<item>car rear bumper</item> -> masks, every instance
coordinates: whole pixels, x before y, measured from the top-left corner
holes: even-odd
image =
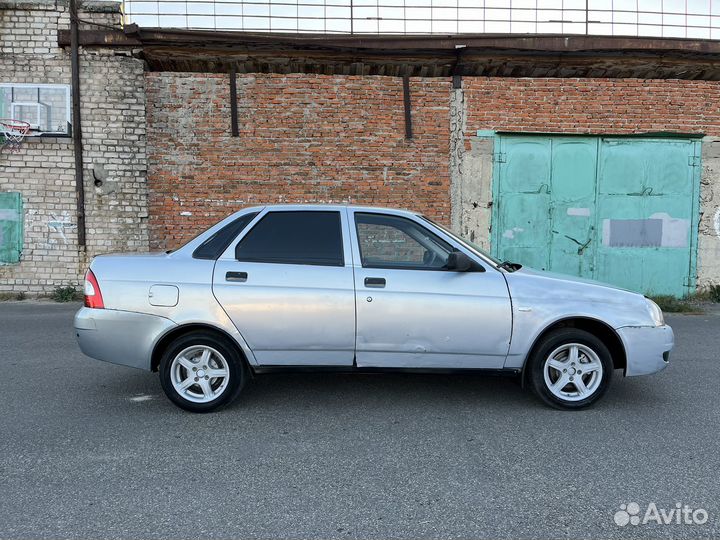
[[[159,338],[176,325],[172,320],[157,316],[125,311],[87,308],[83,307],[75,314],[74,327],[80,348],[84,354],[99,360],[149,370],[151,369],[151,357],[153,349]]]
[[[624,327],[616,329],[625,347],[627,359],[626,376],[648,375],[663,370],[669,364],[669,354],[674,344],[674,335],[671,326],[664,325],[657,327]]]

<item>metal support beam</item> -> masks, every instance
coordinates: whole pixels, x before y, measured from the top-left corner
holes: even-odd
[[[464,48],[456,48],[456,57],[455,62],[452,69],[452,75],[453,89],[462,89],[462,81],[463,69],[461,55]]]
[[[408,74],[403,77],[403,93],[404,105],[405,127],[405,135],[406,139],[412,139],[413,137],[411,107],[410,82]]]
[[[720,40],[703,40],[607,36],[505,35],[416,35],[400,36],[288,34],[261,32],[140,28],[135,25],[126,25],[123,30],[82,30],[78,38],[82,47],[119,47],[136,49],[133,55],[144,60],[149,71],[206,72],[227,74],[229,66],[234,65],[238,73],[319,73],[338,75],[380,75],[395,76],[402,74],[431,77],[540,77],[573,78],[584,77],[707,80],[720,80]],[[59,46],[70,46],[70,31],[58,30]]]
[[[230,100],[231,122],[231,133],[233,137],[238,137],[239,135],[238,117],[237,100],[237,74],[235,68],[231,68],[229,73],[230,91]]]
[[[75,182],[78,245],[84,251],[86,247],[85,192],[84,187],[84,169],[82,135],[80,97],[79,34],[78,27],[77,0],[70,0],[69,6],[70,16],[71,60],[72,118],[72,131],[74,147]]]

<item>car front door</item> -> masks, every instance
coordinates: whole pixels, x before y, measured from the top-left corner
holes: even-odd
[[[474,271],[458,272],[445,269],[448,256],[452,251],[463,250],[441,231],[434,232],[418,218],[358,210],[352,211],[357,321],[356,360],[358,366],[426,368],[502,368],[507,355],[511,333],[511,306],[506,282],[501,273],[488,265],[480,264]]]
[[[213,288],[214,294],[250,347],[259,365],[353,365],[355,334],[355,305],[352,261],[347,215],[344,210],[323,210],[272,210],[260,216],[250,230],[241,234],[239,241],[234,242],[218,260],[214,269]]]

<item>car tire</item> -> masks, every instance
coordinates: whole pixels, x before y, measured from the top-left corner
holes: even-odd
[[[537,396],[550,406],[558,409],[573,410],[582,409],[590,406],[599,400],[609,387],[613,371],[613,362],[609,350],[599,338],[586,331],[573,328],[563,328],[554,331],[543,337],[534,349],[528,361],[528,377],[531,387]]]
[[[245,363],[238,350],[233,344],[211,332],[195,331],[181,336],[170,343],[162,354],[159,366],[160,383],[168,398],[176,405],[188,411],[199,413],[212,412],[234,401],[242,389],[247,379],[247,369]]]

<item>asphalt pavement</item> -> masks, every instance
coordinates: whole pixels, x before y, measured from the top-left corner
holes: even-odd
[[[566,412],[549,409],[511,379],[474,375],[385,375],[295,374],[263,376],[250,384],[235,405],[210,415],[194,415],[176,408],[164,397],[156,374],[99,362],[83,356],[75,342],[71,320],[77,304],[1,302],[0,315],[0,538],[295,538],[299,539],[362,538],[710,538],[720,536],[720,435],[720,313],[668,316],[678,341],[668,369],[654,376],[623,379],[618,372],[606,397],[590,411]],[[696,512],[696,523],[675,523],[676,502]],[[642,522],[652,504],[673,523]]]

